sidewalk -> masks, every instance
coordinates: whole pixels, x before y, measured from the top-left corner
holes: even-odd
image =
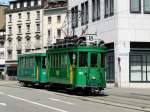
[[[0,85],[17,85],[18,81],[14,81],[6,80],[0,80]]]

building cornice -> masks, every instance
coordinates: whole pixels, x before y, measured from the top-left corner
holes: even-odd
[[[10,9],[6,10],[6,14],[14,13],[18,12],[29,11],[41,9],[43,9],[43,7],[41,6],[35,6],[37,7],[32,7],[20,8],[16,9],[18,8],[14,9]]]

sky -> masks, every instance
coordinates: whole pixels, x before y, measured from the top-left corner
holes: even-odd
[[[0,0],[0,3],[4,3],[9,4],[7,3],[11,0]]]

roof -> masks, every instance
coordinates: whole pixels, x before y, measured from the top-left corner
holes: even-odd
[[[19,54],[19,57],[30,56],[46,56],[46,50],[35,50],[37,51],[28,52],[23,54]]]

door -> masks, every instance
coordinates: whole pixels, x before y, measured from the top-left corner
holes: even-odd
[[[89,54],[89,62],[90,60],[89,64],[90,62],[87,78],[87,83],[88,81],[87,86],[92,87],[97,87],[100,83],[99,67],[98,63],[99,59],[98,61],[99,54],[97,53],[93,53],[95,52]]]

